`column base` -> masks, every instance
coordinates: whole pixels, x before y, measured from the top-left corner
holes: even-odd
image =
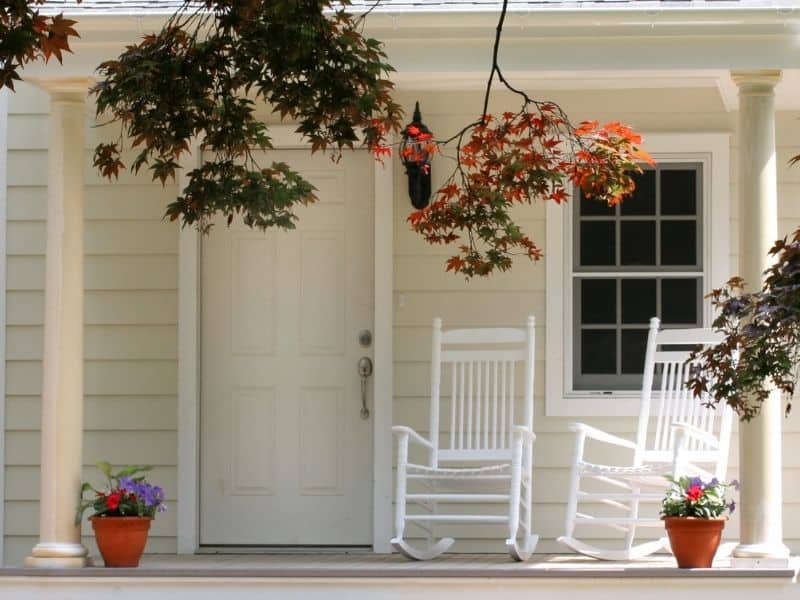
[[[88,551],[81,543],[54,543],[50,542],[37,544],[32,551],[32,555],[25,559],[25,566],[36,568],[81,568],[87,566],[88,562]]]
[[[91,565],[88,557],[40,557],[30,556],[25,558],[24,566],[31,568],[51,568],[62,569],[83,568]]]
[[[779,544],[740,544],[733,549],[732,556],[731,566],[735,568],[788,568],[790,565],[790,550],[780,542]]]

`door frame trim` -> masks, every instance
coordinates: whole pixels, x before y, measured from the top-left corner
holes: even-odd
[[[392,505],[391,501],[392,443],[391,429],[393,386],[392,328],[393,324],[393,218],[394,161],[384,165],[376,161],[373,172],[374,206],[374,335],[373,354],[376,367],[373,377],[373,550],[377,553],[390,553]],[[178,335],[178,491],[177,553],[182,554],[195,554],[199,548],[200,496],[199,491],[200,338],[201,293],[200,288],[200,235],[193,227],[179,229]],[[311,148],[290,126],[270,126],[270,135],[275,149]],[[192,145],[190,158],[184,161],[178,183],[182,190],[187,182],[186,173],[198,164],[200,155],[200,141]]]

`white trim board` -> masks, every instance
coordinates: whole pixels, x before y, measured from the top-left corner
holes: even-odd
[[[373,377],[373,550],[379,553],[390,553],[392,446],[391,426],[392,410],[392,336],[393,314],[392,292],[393,272],[393,172],[392,163],[387,160],[386,166],[375,164],[373,193],[375,197],[374,228],[374,360],[376,366]],[[200,236],[193,228],[183,228],[180,232],[179,257],[178,362],[178,530],[177,550],[179,554],[193,554],[199,549],[199,495],[200,325]],[[270,133],[274,148],[309,148],[308,144],[289,126],[271,126]],[[192,146],[193,161],[200,156],[199,142]],[[181,186],[185,183],[185,173],[179,182]]]
[[[0,390],[2,390],[2,402],[0,402],[0,567],[4,566],[4,558],[5,532],[4,528],[5,514],[5,434],[6,420],[5,416],[6,396],[5,391],[6,365],[6,284],[7,196],[7,156],[8,92],[5,88],[0,91],[0,366]]]
[[[200,338],[199,334],[200,314],[200,234],[192,227],[182,227],[179,232],[178,333],[178,480],[177,499],[178,503],[177,550],[179,554],[192,554],[197,550],[199,537],[199,394]],[[199,139],[192,144],[190,159],[186,161],[181,170],[178,184],[182,190],[188,182],[186,173],[197,165],[201,155]]]
[[[571,338],[572,327],[567,321],[572,313],[572,297],[564,292],[571,283],[569,264],[572,259],[571,223],[569,206],[561,206],[549,201],[546,208],[546,305],[547,323],[546,330],[545,373],[546,397],[545,412],[547,416],[637,416],[639,411],[639,392],[629,392],[614,394],[589,394],[565,389],[569,370],[572,366],[572,348],[563,342]],[[644,147],[658,160],[688,160],[702,162],[704,166],[703,195],[705,200],[703,244],[705,257],[704,278],[709,288],[720,287],[730,276],[729,264],[730,243],[730,133],[696,133],[692,134],[652,134],[644,136]],[[706,300],[704,306],[706,322],[711,323],[711,304]]]

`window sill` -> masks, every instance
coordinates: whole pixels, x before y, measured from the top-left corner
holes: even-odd
[[[545,414],[549,417],[637,417],[640,412],[640,396],[638,392],[605,393],[601,392],[577,392],[561,396],[548,397],[546,401]]]

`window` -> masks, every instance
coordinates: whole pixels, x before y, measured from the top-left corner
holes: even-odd
[[[657,315],[666,327],[700,327],[710,323],[711,310],[703,295],[729,278],[728,136],[717,134],[645,136],[645,147],[656,157],[657,164],[637,177],[637,191],[617,208],[576,196],[567,206],[547,206],[547,275],[546,364],[546,414],[575,416],[636,414],[649,318]]]
[[[655,168],[646,170],[638,176],[636,192],[619,206],[612,207],[582,197],[572,205],[573,247],[572,281],[573,315],[573,389],[578,390],[635,390],[640,387],[649,319],[657,315],[665,326],[697,327],[702,325],[703,270],[702,233],[702,163],[659,162]]]

